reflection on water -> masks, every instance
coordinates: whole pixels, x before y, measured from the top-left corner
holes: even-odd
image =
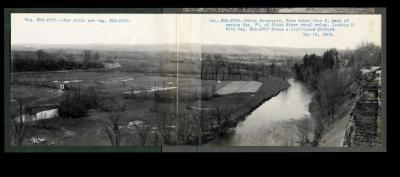
[[[210,144],[230,146],[268,146],[281,145],[284,143],[276,142],[276,139],[271,136],[276,131],[280,131],[280,134],[291,134],[291,129],[289,124],[282,124],[282,122],[292,119],[298,119],[309,115],[308,107],[312,97],[311,92],[300,82],[293,79],[288,79],[291,86],[286,90],[262,104],[260,107],[255,110],[243,121],[238,124],[233,134],[225,137],[221,140],[217,142],[213,142]]]

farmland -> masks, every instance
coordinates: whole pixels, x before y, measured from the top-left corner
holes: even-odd
[[[209,140],[224,134],[229,128],[234,126],[261,103],[286,88],[288,84],[278,77],[264,75],[244,70],[246,65],[234,65],[224,61],[217,72],[211,68],[211,62],[205,68],[201,67],[202,63],[198,60],[191,58],[177,62],[171,58],[156,59],[147,55],[130,58],[122,58],[118,55],[111,57],[100,51],[97,61],[104,64],[104,68],[70,70],[44,71],[13,72],[11,76],[11,108],[12,118],[18,119],[19,115],[18,104],[22,99],[24,111],[27,116],[59,107],[59,117],[25,123],[27,136],[24,138],[23,145],[47,145],[100,146],[119,145],[130,146],[171,144],[198,144],[200,136],[204,143]],[[90,104],[81,116],[77,109],[84,107],[75,99],[76,94],[81,95],[76,98],[90,97]],[[110,130],[114,123],[111,117],[118,111],[118,135],[121,140],[115,144],[116,136]],[[215,111],[220,111],[225,119],[224,124],[216,125]],[[138,122],[146,127],[144,135],[140,133],[134,122]],[[45,138],[45,143],[32,143],[31,138]],[[115,105],[123,105],[123,109],[114,110]],[[223,127],[216,133],[215,126]],[[255,73],[258,81],[253,81]],[[259,69],[263,72],[269,72]],[[71,113],[67,112],[72,109]]]

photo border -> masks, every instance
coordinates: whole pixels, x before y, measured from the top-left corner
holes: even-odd
[[[19,147],[11,146],[10,141],[10,119],[8,119],[10,115],[10,83],[11,37],[11,13],[88,13],[92,14],[101,13],[116,13],[120,14],[125,13],[156,14],[166,14],[170,13],[185,14],[216,14],[214,13],[207,13],[201,12],[197,13],[191,12],[183,12],[183,8],[112,8],[108,9],[102,8],[17,8],[8,8],[4,9],[4,103],[4,151],[7,152],[386,152],[387,150],[387,88],[387,74],[386,63],[387,51],[386,27],[387,9],[383,7],[375,8],[375,13],[362,13],[359,15],[376,14],[380,14],[382,18],[381,22],[382,28],[382,39],[381,43],[382,53],[382,92],[382,143],[380,147],[291,147],[269,146],[225,146],[221,147],[189,146],[147,146],[143,147],[139,146],[23,146]],[[344,15],[353,13],[267,13],[270,14],[335,14]],[[235,13],[221,13],[224,14],[268,14],[263,12],[255,13]],[[337,7],[340,8],[347,8],[345,7]]]

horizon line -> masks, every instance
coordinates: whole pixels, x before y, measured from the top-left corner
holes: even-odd
[[[239,46],[258,47],[277,48],[284,48],[303,49],[331,49],[335,48],[341,50],[345,50],[349,49],[351,50],[357,48],[357,45],[353,48],[348,47],[344,48],[336,47],[303,47],[283,46],[266,46],[258,45],[238,44],[227,44],[207,43],[197,43],[183,42],[185,43],[180,43],[178,44],[188,45],[186,44],[195,45],[211,45],[230,46]],[[121,45],[119,46],[128,45],[176,45],[176,43],[148,43],[128,44],[120,44],[100,43],[14,43],[16,44],[11,44],[11,46],[26,45],[33,45],[31,46],[40,45],[116,45],[114,46]],[[377,44],[372,43],[375,45]],[[366,42],[369,43],[371,42]],[[376,45],[379,46],[381,45]]]

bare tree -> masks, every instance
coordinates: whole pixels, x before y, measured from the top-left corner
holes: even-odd
[[[163,115],[157,117],[157,123],[160,133],[162,136],[165,144],[170,145],[172,144],[172,133],[175,131],[173,130],[174,118],[175,114],[167,113],[167,112],[163,110],[161,114]]]
[[[158,109],[158,103],[160,100],[161,95],[160,97],[160,91],[158,89],[158,85],[155,84],[154,89],[155,89],[154,92],[154,112],[157,112],[158,111],[157,107]]]
[[[84,50],[83,53],[83,63],[85,64],[89,63],[92,57],[92,53],[94,53],[90,50]]]
[[[212,91],[211,96],[212,98],[217,91],[217,87],[216,84],[213,84],[212,87]]]
[[[130,92],[131,99],[135,98],[134,89],[133,85],[132,87],[131,85]]]
[[[215,76],[216,80],[218,80],[219,66],[220,67],[218,62],[217,60],[214,64],[214,68]]]
[[[93,58],[94,62],[98,62],[100,58],[100,55],[98,51],[95,51],[93,54]]]
[[[152,133],[154,134],[154,137],[153,146],[157,146],[158,145],[159,137],[157,132]]]
[[[202,62],[200,62],[201,67],[200,71],[201,69],[200,74],[201,76],[200,77],[201,79],[205,79],[204,75],[205,73],[204,74],[205,71],[203,70],[206,70],[206,64]]]
[[[141,146],[145,146],[146,144],[147,139],[149,131],[150,130],[148,125],[142,124],[134,124],[134,128],[136,132],[136,133],[139,137],[140,138]]]
[[[190,142],[195,135],[196,133],[196,128],[197,126],[195,121],[191,115],[189,114],[183,114],[179,116],[181,117],[180,118],[178,122],[178,126],[179,142],[182,144],[186,144],[190,143]]]
[[[100,99],[100,88],[97,86],[90,86],[86,88],[85,87],[83,94],[88,100],[90,109],[94,109],[95,108],[99,105]]]
[[[231,77],[234,72],[233,68],[231,67],[233,66],[228,66],[228,80],[231,80]]]
[[[22,97],[19,92],[15,98],[15,99],[17,103],[17,111],[18,119],[14,119],[16,118],[12,117],[12,123],[13,125],[11,129],[11,133],[13,137],[14,141],[14,144],[21,146],[23,142],[23,140],[25,136],[24,115],[25,116],[24,106],[24,102]]]
[[[313,128],[311,119],[309,117],[305,117],[295,121],[295,124],[297,128],[297,140],[296,142],[302,146],[308,146],[312,145],[312,138],[311,136],[313,132]]]
[[[164,75],[163,66],[164,64],[162,60],[160,60],[159,63],[160,68],[159,73],[160,71],[160,76],[163,76]]]
[[[338,81],[341,79],[338,74],[336,70],[331,69],[326,71],[325,71],[320,75],[320,79],[318,83],[318,88],[319,94],[321,101],[323,110],[329,115],[330,115],[330,124],[332,125],[334,122],[334,114],[337,108],[338,103],[341,96],[340,95],[342,90],[339,88],[342,88],[341,83],[343,83],[342,81]]]
[[[227,126],[229,123],[229,116],[223,112],[223,110],[219,107],[217,106],[215,110],[212,112],[211,116],[212,120],[211,125],[211,129],[216,137],[218,140],[222,134],[224,130]]]
[[[107,124],[104,125],[104,127],[111,143],[111,144],[115,146],[119,146],[123,137],[123,135],[121,131],[120,122],[120,118],[121,118],[123,113],[125,110],[125,105],[123,104],[116,104],[112,109],[109,114],[109,118],[111,122],[111,125]]]
[[[201,108],[200,113],[200,115],[196,116],[198,115],[192,114],[192,115],[197,127],[196,127],[197,129],[198,143],[199,147],[202,143],[202,132],[203,116],[203,111]]]
[[[44,117],[39,117],[39,122],[41,126],[41,128],[46,129],[46,118]]]

